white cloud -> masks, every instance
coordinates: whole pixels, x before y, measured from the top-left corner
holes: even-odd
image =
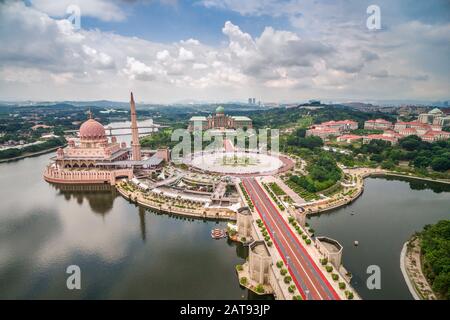
[[[157,52],[157,56],[156,54],[157,59],[163,61],[167,60],[170,56],[170,54],[168,50],[164,50]]]
[[[226,21],[224,26],[222,30],[223,33],[228,36],[229,40],[229,47],[232,53],[239,57],[244,57],[254,53],[255,48],[255,44],[251,36],[247,33],[241,31],[239,27],[233,24],[229,21]]]
[[[195,57],[193,52],[188,50],[183,47],[180,47],[179,52],[179,53],[178,57],[180,61],[193,61]]]
[[[97,50],[90,47],[86,45],[83,45],[82,48],[83,48],[83,52],[89,57],[92,63],[100,68],[110,68],[114,67],[114,62],[112,58],[108,55],[102,52],[98,52]]]
[[[194,63],[193,65],[193,69],[196,70],[200,70],[208,68],[208,65],[203,63]]]
[[[414,98],[438,99],[447,97],[449,85],[450,23],[437,26],[418,21],[409,21],[380,32],[369,32],[356,26],[353,22],[338,23],[332,29],[324,21],[324,26],[316,26],[312,17],[318,12],[305,1],[304,8],[315,13],[310,16],[316,35],[307,30],[281,30],[268,26],[260,34],[253,36],[230,21],[225,22],[222,31],[226,42],[216,46],[205,44],[193,38],[172,43],[160,43],[98,30],[74,30],[69,21],[52,18],[43,12],[19,2],[0,3],[0,41],[9,45],[0,46],[0,96],[33,99],[109,99],[122,100],[129,90],[142,91],[140,99],[164,102],[188,98],[205,99],[244,99],[251,91],[267,100],[286,100],[307,99],[311,97]],[[251,2],[242,5],[245,14],[266,14],[267,6],[280,6],[271,1]],[[278,13],[288,14],[295,11],[284,6]],[[56,14],[57,10],[48,4],[47,11]]]
[[[199,41],[195,39],[191,38],[187,40],[181,40],[180,42],[181,44],[190,45],[200,45],[200,41]]]
[[[67,16],[66,9],[72,5],[78,6],[81,12],[81,17],[86,16],[94,17],[104,21],[119,21],[124,20],[126,16],[119,6],[110,0],[36,0],[32,0],[32,5],[37,9],[48,14],[49,15],[55,17],[62,17]]]
[[[126,67],[122,70],[131,80],[145,80],[143,81],[153,80],[155,77],[155,73],[153,69],[142,62],[138,60],[133,57],[127,57]]]

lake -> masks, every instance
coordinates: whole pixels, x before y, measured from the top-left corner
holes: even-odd
[[[401,272],[400,267],[400,255],[403,245],[415,231],[421,231],[426,224],[433,224],[442,219],[450,219],[450,185],[439,184],[409,179],[387,178],[371,178],[365,179],[365,189],[363,194],[355,201],[349,205],[336,210],[312,217],[308,220],[317,235],[324,235],[338,240],[343,246],[343,264],[353,275],[352,284],[363,299],[412,299]],[[366,285],[366,281],[369,276],[366,272],[369,265],[378,265],[381,270],[381,290],[369,290]],[[359,242],[359,246],[354,246],[355,239]]]

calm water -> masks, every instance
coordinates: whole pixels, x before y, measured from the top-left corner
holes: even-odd
[[[0,299],[26,298],[83,298],[180,299],[184,298],[199,299],[251,299],[256,297],[239,286],[234,266],[244,262],[248,254],[246,248],[224,240],[211,240],[210,230],[216,227],[226,227],[226,223],[188,219],[145,211],[128,202],[108,187],[57,187],[42,180],[42,172],[53,153],[0,165]],[[66,290],[66,267],[72,264],[80,265],[82,277],[82,290]],[[130,136],[120,136],[117,140],[130,142]],[[115,126],[124,126],[128,123],[116,123]],[[151,119],[140,124],[151,124]]]
[[[225,223],[205,222],[198,220],[186,220],[145,211],[126,201],[110,189],[92,191],[75,188],[59,188],[42,181],[41,170],[47,162],[50,154],[34,158],[28,158],[17,162],[0,165],[0,273],[0,298],[148,298],[239,299],[248,297],[247,292],[239,287],[234,268],[236,264],[243,262],[248,253],[243,248],[225,240],[211,240],[209,231],[216,226],[225,227]],[[82,290],[66,290],[66,267],[72,264],[80,265],[82,277]]]
[[[312,217],[308,220],[318,235],[327,235],[337,240],[344,246],[343,255],[343,262],[345,266],[353,275],[352,284],[364,299],[412,299],[401,272],[400,267],[400,253],[403,245],[415,231],[419,231],[427,224],[432,224],[443,219],[450,219],[450,186],[427,183],[416,180],[403,180],[388,178],[370,178],[365,180],[366,186],[363,195],[350,205],[332,212]],[[369,275],[366,272],[368,265],[378,265],[381,269],[381,290],[369,290],[366,286],[366,280]],[[355,247],[352,242],[359,240],[359,246]]]

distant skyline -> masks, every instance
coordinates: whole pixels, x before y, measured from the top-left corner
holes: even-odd
[[[136,100],[148,103],[172,103],[185,100],[220,101],[246,101],[249,97],[268,102],[290,102],[314,99],[338,101],[401,100],[450,101],[450,2],[446,0],[423,1],[405,0],[392,1],[338,0],[246,0],[196,0],[192,1],[170,0],[39,0],[17,1],[5,0],[0,3],[0,100],[73,101],[100,100],[126,101],[131,90],[135,92]],[[367,6],[377,4],[381,11],[381,30],[369,30],[366,26]],[[81,29],[77,29],[66,18],[68,5],[77,5],[81,11]]]

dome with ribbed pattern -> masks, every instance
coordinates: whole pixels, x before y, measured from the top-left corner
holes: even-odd
[[[93,119],[89,119],[86,121],[81,125],[79,133],[80,133],[80,138],[83,139],[95,140],[98,139],[105,139],[106,135],[105,130],[102,124],[97,121]]]

